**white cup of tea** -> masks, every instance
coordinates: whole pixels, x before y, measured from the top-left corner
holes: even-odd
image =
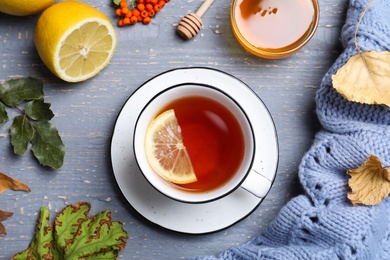
[[[255,138],[251,123],[242,107],[233,98],[214,86],[191,84],[173,86],[162,91],[153,97],[144,107],[137,119],[134,132],[134,152],[136,161],[144,177],[155,189],[171,199],[187,203],[204,203],[219,199],[231,193],[240,187],[259,197],[264,197],[264,181],[269,185],[269,181],[252,169],[255,152]],[[150,123],[160,114],[169,109],[174,109],[179,124],[182,131],[184,144],[188,150],[197,179],[195,183],[185,184],[178,184],[172,183],[162,178],[151,167],[148,162],[145,150],[145,134]]]

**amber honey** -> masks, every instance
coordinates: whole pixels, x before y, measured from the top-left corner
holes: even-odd
[[[253,53],[266,58],[279,58],[287,56],[302,47],[311,38],[315,31],[318,23],[318,4],[317,0],[234,0],[231,13],[232,17],[233,31],[236,37],[245,48]]]
[[[218,102],[209,98],[198,96],[188,96],[173,101],[160,110],[163,111],[170,109],[174,109],[177,119],[182,131],[183,141],[188,151],[198,181],[190,184],[180,185],[171,183],[169,184],[183,190],[201,192],[215,189],[223,185],[233,177],[239,168],[244,156],[244,137],[240,126],[234,115],[224,106]]]

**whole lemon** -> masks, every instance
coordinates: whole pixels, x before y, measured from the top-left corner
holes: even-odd
[[[1,12],[12,15],[19,16],[24,16],[36,14],[44,10],[53,4],[56,0],[0,0],[0,12]]]
[[[64,80],[70,82],[78,82],[83,81],[92,77],[99,73],[110,61],[116,49],[117,41],[115,30],[109,19],[101,11],[94,7],[85,3],[76,1],[65,1],[53,5],[45,10],[38,20],[34,34],[34,39],[37,50],[43,62],[55,75]]]

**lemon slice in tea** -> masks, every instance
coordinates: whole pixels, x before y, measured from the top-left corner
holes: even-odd
[[[180,184],[185,184],[198,181],[197,180],[189,155],[185,146],[184,145],[180,127],[179,125],[173,108],[162,113],[151,122],[146,131],[145,138],[145,150],[147,161],[154,171],[163,178],[173,183]]]

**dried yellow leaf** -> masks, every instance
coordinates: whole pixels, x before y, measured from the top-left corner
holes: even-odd
[[[347,172],[351,177],[348,183],[351,190],[348,194],[348,199],[355,205],[359,204],[368,205],[374,205],[378,204],[382,201],[389,195],[390,191],[390,167],[383,167],[380,159],[374,155],[370,155],[368,159],[357,169],[349,170]]]
[[[30,188],[24,183],[14,179],[2,173],[0,173],[0,193],[1,193],[9,189],[16,190],[20,190],[30,192]]]
[[[366,52],[362,52],[351,57],[346,64],[339,69],[336,74],[332,76],[333,87],[343,96],[350,101],[366,104],[381,104],[390,106],[390,52],[386,51],[383,52],[370,51]]]

